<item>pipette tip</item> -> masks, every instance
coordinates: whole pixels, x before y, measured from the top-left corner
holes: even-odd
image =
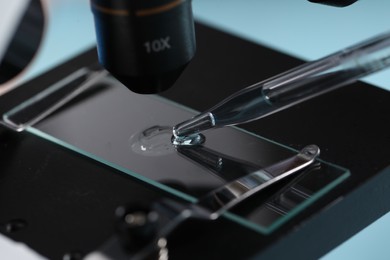
[[[213,128],[215,126],[215,122],[213,114],[209,112],[205,113],[203,113],[194,117],[193,118],[178,124],[177,125],[173,127],[173,136],[176,138],[186,138],[190,136],[198,134],[203,131],[206,130]]]

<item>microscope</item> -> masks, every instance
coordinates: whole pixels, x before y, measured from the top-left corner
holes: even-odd
[[[128,1],[124,0],[118,1],[91,0],[91,5],[94,16],[97,39],[98,55],[100,63],[117,79],[135,93],[148,94],[156,93],[166,90],[173,85],[187,65],[195,55],[196,45],[193,16],[191,6],[191,0],[180,0]],[[347,6],[358,0],[310,0],[310,2],[342,7]]]
[[[102,66],[128,88],[134,92],[142,94],[150,94],[162,92],[172,86],[195,55],[196,45],[193,15],[191,5],[191,0],[120,1],[91,0],[90,4],[94,16],[97,41],[98,58]],[[0,43],[0,86],[20,74],[32,60],[41,43],[45,28],[44,9],[39,1],[33,1],[17,1],[13,4],[6,7],[5,11],[10,14],[2,19],[5,24],[8,20],[12,26],[3,27],[13,32],[0,31],[3,37]],[[352,4],[358,0],[308,0],[312,2],[342,7]],[[27,34],[30,41],[29,46],[23,43]],[[2,86],[3,92],[6,87]]]
[[[200,24],[194,25],[190,0],[111,1],[90,0],[95,22],[98,58],[101,65],[123,84],[110,77],[105,78],[70,104],[28,132],[14,133],[2,128],[2,153],[5,159],[2,174],[4,197],[0,222],[1,231],[17,241],[22,241],[48,258],[76,259],[84,257],[88,259],[129,259],[134,255],[144,260],[142,252],[149,252],[154,258],[167,259],[168,249],[170,259],[230,258],[237,259],[250,258],[281,259],[287,255],[301,259],[322,255],[381,214],[387,189],[381,187],[389,184],[387,172],[377,173],[388,161],[383,152],[371,153],[369,148],[377,147],[378,141],[364,139],[357,134],[365,132],[385,137],[387,128],[375,130],[361,127],[360,121],[344,120],[357,114],[373,124],[380,121],[376,112],[386,109],[386,95],[361,84],[357,94],[351,88],[283,113],[276,113],[275,117],[243,127],[247,132],[231,128],[221,128],[222,132],[211,133],[206,145],[190,149],[182,148],[166,156],[142,156],[129,145],[133,133],[144,127],[144,121],[170,123],[188,116],[188,110],[170,106],[175,101],[198,111],[226,95],[227,90],[207,100],[191,91],[191,85],[209,90],[218,81],[202,83],[198,75],[207,74],[207,79],[214,77],[232,92],[247,83],[248,76],[254,81],[303,62],[292,57]],[[292,159],[295,167],[311,162],[319,155],[316,146],[308,146],[297,153],[301,145],[312,143],[313,139],[322,149],[326,159],[308,171],[265,192],[264,196],[228,211],[220,219],[218,210],[210,215],[204,214],[188,225],[183,224],[165,240],[164,233],[154,242],[154,235],[161,225],[173,222],[156,223],[177,214],[187,221],[185,213],[204,213],[207,206],[224,197],[226,189],[219,189],[222,183],[237,180],[237,172],[242,171],[249,176],[233,183],[239,193],[244,188],[239,181],[254,184],[251,173],[256,172],[266,179],[278,169],[276,162]],[[0,101],[5,113],[21,103],[7,104],[29,92],[43,90],[58,83],[72,82],[70,76],[84,68],[95,67],[97,51],[93,48],[17,89]],[[362,100],[366,93],[376,97],[379,106],[371,115],[360,113],[359,106],[348,109],[345,100]],[[216,153],[208,145],[213,145],[233,154],[238,150],[244,151],[242,158],[262,163],[255,165]],[[260,69],[249,59],[269,57],[273,64]],[[310,2],[342,7],[352,4],[356,1],[311,1]],[[225,53],[231,53],[236,67],[226,64]],[[167,92],[185,69],[187,75],[183,75],[176,89]],[[144,94],[161,93],[159,97],[131,94],[122,84],[133,92]],[[180,179],[191,171],[194,177],[185,182]],[[15,216],[27,222],[5,222]],[[212,196],[200,197],[210,190],[215,190]],[[270,166],[263,171],[257,171],[258,165]],[[195,27],[199,37],[196,55]],[[352,223],[345,224],[351,214],[355,214]],[[74,84],[83,83],[83,77],[74,79]],[[370,180],[371,173],[380,176],[374,181]],[[147,251],[148,244],[157,247]],[[226,49],[218,54],[218,46]],[[327,113],[317,117],[326,107]],[[200,64],[194,56],[203,58]],[[166,169],[175,163],[173,171]],[[100,161],[105,155],[113,157]],[[203,198],[196,203],[192,198]],[[152,203],[155,208],[144,208]],[[166,175],[176,171],[177,176]],[[160,113],[168,116],[161,120]],[[123,149],[115,154],[116,147]],[[165,96],[170,100],[160,102]],[[366,214],[358,214],[368,208]],[[148,170],[155,175],[150,178]],[[231,73],[234,77],[223,77]],[[210,179],[219,181],[216,185]],[[90,127],[86,122],[95,124]]]

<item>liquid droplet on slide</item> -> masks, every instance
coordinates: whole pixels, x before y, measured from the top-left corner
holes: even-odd
[[[205,140],[205,136],[201,134],[196,134],[192,135],[183,137],[176,137],[172,136],[172,144],[176,146],[194,146],[203,144]]]
[[[195,135],[186,137],[173,137],[172,127],[168,126],[153,126],[146,129],[139,133],[132,135],[129,140],[130,145],[133,152],[146,156],[158,156],[170,154],[176,151],[176,146],[192,146],[199,145],[204,143],[205,137],[200,134]]]
[[[132,150],[136,153],[141,154],[147,156],[157,156],[166,155],[175,152],[175,148],[172,144],[171,140],[172,136],[172,127],[166,126],[153,126],[147,129],[146,129],[139,133],[137,133],[130,137],[129,142]]]

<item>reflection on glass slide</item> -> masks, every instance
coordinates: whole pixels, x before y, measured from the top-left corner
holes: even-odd
[[[172,126],[195,115],[194,111],[158,96],[146,96],[132,93],[104,72],[98,70],[80,69],[29,100],[24,102],[4,115],[3,119],[16,130],[23,129],[71,149],[117,169],[204,208],[216,206],[214,202],[219,201],[216,212],[263,233],[271,232],[347,178],[349,173],[346,169],[315,159],[306,165],[302,160],[294,164],[305,166],[291,169],[286,162],[281,169],[281,163],[298,158],[301,153],[253,134],[231,127],[222,128],[207,132],[182,145],[172,145]],[[274,170],[278,169],[278,175],[271,175]],[[223,213],[228,209],[235,214]],[[203,204],[207,200],[213,204]],[[263,191],[264,186],[271,186]]]

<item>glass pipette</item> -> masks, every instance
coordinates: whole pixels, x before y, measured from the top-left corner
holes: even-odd
[[[367,40],[315,61],[309,62],[283,73],[245,88],[237,92],[210,109],[196,116],[173,127],[173,134],[177,143],[201,132],[209,129],[231,125],[235,125],[253,121],[311,98],[337,88],[351,83],[361,78],[390,66],[390,32],[389,32]]]

